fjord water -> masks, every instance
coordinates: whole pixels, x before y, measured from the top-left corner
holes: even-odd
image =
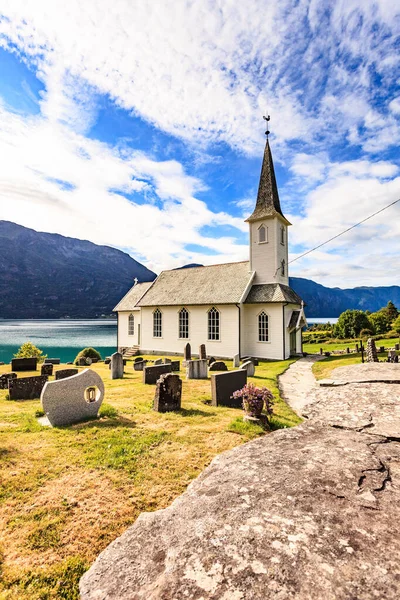
[[[36,345],[50,358],[60,358],[62,362],[73,361],[79,350],[89,346],[96,348],[103,358],[116,351],[117,339],[117,320],[74,320],[0,320],[0,360],[7,363],[11,361],[13,355],[24,342],[29,341]]]

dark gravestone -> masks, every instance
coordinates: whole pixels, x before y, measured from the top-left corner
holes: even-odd
[[[380,354],[381,353],[384,353],[385,351],[385,347],[383,346],[382,345],[379,349]]]
[[[143,371],[143,370],[147,363],[147,361],[142,359],[143,360],[137,361],[136,360],[133,364],[133,367],[134,371]]]
[[[55,380],[59,380],[64,379],[70,377],[79,373],[78,369],[64,369],[55,372]]]
[[[10,400],[24,400],[38,398],[40,397],[42,390],[48,380],[48,376],[33,376],[23,378],[9,379],[8,384],[9,394]]]
[[[169,358],[164,358],[163,361],[164,364],[169,364],[173,361]]]
[[[47,358],[46,360],[45,358],[44,364],[60,365],[59,364],[61,363],[61,359],[59,358]]]
[[[154,366],[155,365],[165,364],[163,362],[163,359],[159,358],[160,359],[156,359],[154,362]]]
[[[400,350],[400,344],[398,343],[396,343],[395,346],[395,350],[398,351]]]
[[[208,362],[209,367],[214,361],[215,363],[215,359],[214,357],[210,357],[209,361]]]
[[[254,366],[259,366],[259,360],[257,358],[249,356],[250,357],[244,357],[242,358],[242,362],[246,362],[249,361],[253,362]]]
[[[106,357],[104,361],[104,363],[105,365],[109,365],[111,362],[111,357]]]
[[[41,375],[53,376],[53,364],[51,363],[43,363],[41,367]]]
[[[191,360],[191,348],[190,343],[187,343],[184,349],[184,361]]]
[[[86,366],[86,357],[79,357],[77,361],[76,362],[77,366]]]
[[[37,358],[16,358],[11,360],[11,367],[12,371],[36,371],[37,369]]]
[[[212,371],[228,371],[228,369],[226,365],[223,361],[215,361],[209,366],[209,370]]]
[[[143,357],[139,357],[141,356],[137,357],[134,359],[135,364],[137,362],[143,362],[144,358],[143,360]]]
[[[247,370],[243,370],[233,371],[225,373],[213,374],[211,377],[211,384],[212,400],[211,404],[214,406],[227,406],[237,408],[242,408],[242,403],[241,399],[236,399],[232,398],[232,394],[236,391],[241,389],[247,382]]]
[[[172,361],[169,363],[172,372],[179,372],[180,370],[180,362],[179,360],[177,361]]]
[[[0,376],[0,389],[8,389],[8,381],[11,379],[15,379],[17,378],[17,374],[15,373],[5,373]]]
[[[199,348],[199,359],[201,360],[205,360],[206,358],[206,348],[205,344],[201,344]]]
[[[180,410],[181,406],[182,381],[178,375],[170,373],[161,375],[157,382],[153,406],[153,409],[159,412],[167,412]]]
[[[143,384],[156,384],[161,375],[172,372],[171,364],[162,364],[160,365],[144,367],[143,372]]]

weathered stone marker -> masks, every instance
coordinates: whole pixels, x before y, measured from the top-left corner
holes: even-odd
[[[163,364],[163,360],[164,359],[161,358],[157,359],[154,361],[154,365],[158,365]]]
[[[241,366],[240,369],[245,370],[247,371],[247,375],[250,377],[253,377],[255,373],[255,367],[253,362],[251,361],[246,361],[248,362],[244,362]]]
[[[367,342],[366,357],[366,361],[369,362],[379,362],[377,354],[376,346],[375,342],[376,341],[371,338],[369,338]]]
[[[51,363],[45,363],[41,365],[41,375],[53,376],[53,364]]]
[[[184,349],[184,360],[186,361],[191,360],[191,348],[190,343],[187,343]]]
[[[240,365],[240,356],[239,354],[235,354],[233,358],[233,366],[234,368],[238,368]]]
[[[209,366],[209,370],[212,371],[228,371],[228,369],[226,365],[223,361],[215,361]]]
[[[202,360],[206,360],[207,356],[206,355],[206,348],[205,344],[201,344],[199,348],[199,359]]]
[[[142,362],[144,360],[143,357],[139,356],[135,358],[134,360],[135,364],[137,362]]]
[[[55,379],[56,381],[70,377],[75,375],[79,373],[78,369],[63,369],[55,372]]]
[[[141,359],[140,361],[136,361],[133,363],[133,367],[134,371],[143,371],[144,367],[146,366],[147,362],[146,360]]]
[[[11,362],[11,371],[37,371],[37,358],[14,358]]]
[[[15,379],[17,378],[17,374],[12,372],[8,373],[7,373],[0,375],[0,389],[8,389],[8,381],[11,379]]]
[[[79,357],[77,361],[76,362],[77,366],[85,366],[87,365],[86,361],[86,357]]]
[[[172,370],[171,364],[160,364],[162,365],[149,366],[145,366],[143,370],[143,384],[150,384],[155,385],[162,374],[170,373]]]
[[[186,379],[208,379],[208,367],[206,359],[200,359],[198,360],[191,360],[186,362]]]
[[[8,380],[8,387],[10,400],[25,400],[39,398],[43,388],[48,380],[48,376],[34,376],[30,377],[18,378]]]
[[[242,408],[241,399],[236,399],[232,398],[232,394],[236,391],[241,389],[247,382],[247,370],[240,370],[224,373],[213,374],[211,377],[211,384],[212,400],[211,404],[214,406],[225,406],[237,408]]]
[[[104,396],[104,385],[100,376],[94,371],[90,369],[86,369],[71,377],[55,381],[49,382],[44,386],[41,396],[41,401],[43,409],[51,425],[56,426],[67,426],[91,418],[95,418],[102,403]]]
[[[182,381],[178,375],[171,373],[166,373],[168,374],[161,375],[156,384],[156,388],[153,406],[153,409],[159,412],[167,412],[180,410],[181,406]]]
[[[169,363],[171,367],[171,371],[174,372],[179,372],[180,370],[180,361],[178,360],[176,361],[172,361]]]
[[[122,353],[116,352],[112,354],[111,359],[111,379],[116,379],[123,378],[124,370],[124,366]]]

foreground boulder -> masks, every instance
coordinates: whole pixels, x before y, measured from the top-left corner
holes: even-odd
[[[350,384],[344,387],[317,390],[309,413],[310,419],[296,428],[281,430],[217,456],[199,478],[167,509],[141,515],[134,525],[104,551],[80,581],[81,600],[151,600],[187,599],[206,600],[262,600],[266,599],[327,600],[370,600],[380,598],[397,600],[400,596],[400,422],[399,385],[375,384]]]

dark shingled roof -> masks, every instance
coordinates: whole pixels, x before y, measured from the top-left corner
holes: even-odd
[[[264,154],[260,179],[258,192],[256,206],[252,214],[246,221],[249,222],[255,221],[266,217],[270,217],[280,215],[289,224],[290,224],[284,216],[281,209],[277,185],[274,169],[273,161],[268,139],[267,139]]]
[[[288,329],[294,329],[298,326],[297,325],[299,319],[300,311],[298,310],[296,310],[292,312],[292,313],[288,327]]]
[[[288,286],[277,283],[273,283],[269,284],[265,284],[253,285],[244,303],[257,303],[280,302],[287,302],[301,305],[302,299]]]

